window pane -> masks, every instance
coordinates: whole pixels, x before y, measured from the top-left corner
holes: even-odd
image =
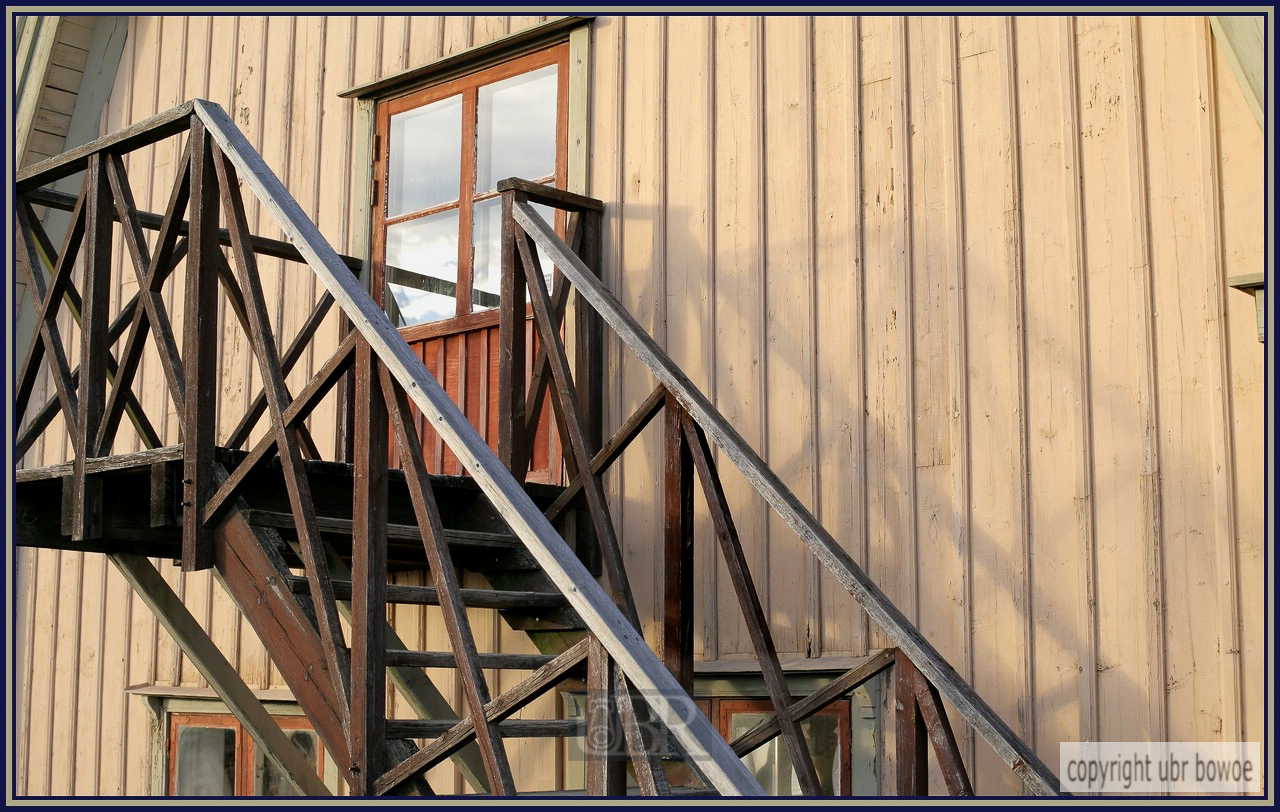
[[[391,117],[387,216],[392,217],[452,201],[458,198],[460,182],[462,97],[457,95]]]
[[[554,175],[557,120],[557,65],[552,65],[481,87],[478,94],[476,193],[495,189],[497,181],[512,177],[539,179]]]
[[[178,734],[178,761],[173,794],[181,796],[234,796],[235,786],[235,775],[236,735],[234,729],[205,727],[180,727]]]
[[[801,723],[802,732],[808,744],[822,791],[826,795],[837,795],[840,759],[839,716],[832,714],[818,714]],[[767,795],[803,795],[789,752],[781,738],[776,738],[743,757],[743,762],[755,775]],[[736,712],[731,717],[729,739],[734,739],[771,717],[772,713]]]
[[[256,794],[260,796],[296,796],[301,794],[272,761],[266,758],[261,748],[257,748],[255,755]],[[290,741],[302,752],[308,763],[314,768],[317,764],[319,746],[317,736],[314,732],[298,730],[289,734]]]
[[[386,260],[386,281],[398,313],[393,312],[393,319],[400,327],[456,316],[456,285],[458,277],[458,214],[455,209],[427,217],[393,225],[387,228]]]
[[[501,281],[501,198],[492,198],[476,203],[473,212],[474,273],[473,288],[473,312],[497,307]],[[538,251],[539,261],[549,294],[552,290],[554,267],[548,255],[539,246]],[[539,204],[532,204],[534,208],[545,221],[554,226],[555,222],[555,212],[552,208]]]

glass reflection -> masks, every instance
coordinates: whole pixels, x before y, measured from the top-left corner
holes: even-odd
[[[228,728],[200,727],[184,727],[179,730],[177,750],[178,758],[173,795],[186,796],[229,796],[235,793],[235,767],[236,735],[235,730]]]
[[[476,193],[493,190],[499,180],[516,177],[533,180],[555,175],[556,124],[558,79],[556,64],[481,87],[478,95]]]
[[[297,796],[301,794],[272,761],[267,758],[259,747],[255,752],[257,788],[256,794],[260,796]],[[318,742],[317,735],[309,731],[292,731],[289,735],[290,741],[300,750],[308,764],[315,768],[318,760]]]
[[[387,228],[386,257],[386,275],[387,287],[392,296],[393,320],[398,326],[407,326],[456,316],[456,285],[458,277],[458,211],[452,210],[427,217],[392,225]]]
[[[390,125],[390,160],[388,188],[387,216],[392,217],[456,200],[460,192],[462,96],[457,95],[391,117]]]
[[[473,219],[474,269],[472,312],[497,307],[501,284],[501,198],[493,198],[475,203]],[[549,294],[553,288],[553,265],[548,255],[539,247],[538,252],[539,261]],[[555,226],[555,213],[552,208],[538,204],[532,204],[539,215],[551,225]]]

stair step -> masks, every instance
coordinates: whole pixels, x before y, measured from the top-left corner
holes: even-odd
[[[467,588],[459,588],[459,595],[465,607],[517,610],[525,610],[567,607],[569,601],[557,593],[526,591],[507,591]],[[439,594],[435,587],[390,584],[386,588],[387,603],[423,605],[439,605]],[[334,598],[340,600],[352,600],[352,581],[335,580],[331,582]],[[296,594],[310,594],[310,584],[304,576],[290,576],[290,590]]]
[[[506,532],[492,532],[446,528],[445,537],[458,564],[477,570],[534,570],[538,568],[536,563],[513,534]],[[387,524],[388,547],[407,547],[408,551],[421,559],[420,564],[425,568],[426,564],[421,549],[422,537],[417,526],[408,524]],[[245,511],[247,521],[252,525],[270,527],[280,530],[292,531],[296,528],[293,516],[290,512],[252,508]],[[325,536],[349,539],[352,532],[352,519],[319,515],[316,520],[317,529]]]
[[[498,728],[503,738],[534,738],[576,736],[585,735],[585,720],[510,720],[499,723]],[[442,736],[459,723],[459,720],[388,720],[385,728],[387,739],[426,738],[437,738]]]
[[[428,668],[454,668],[456,663],[455,655],[451,652],[432,652],[391,649],[386,652],[386,665],[391,666],[408,666]],[[510,669],[533,670],[543,666],[555,659],[555,655],[535,654],[488,653],[478,653],[478,659],[481,669]]]

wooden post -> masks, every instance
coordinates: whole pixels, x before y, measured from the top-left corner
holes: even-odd
[[[585,788],[588,796],[620,796],[626,793],[626,777],[625,764],[619,753],[623,738],[614,692],[616,685],[615,673],[616,667],[605,648],[593,634],[589,639],[585,746],[586,766]]]
[[[666,397],[664,425],[664,533],[663,632],[662,639],[664,663],[686,690],[691,690],[693,685],[694,548],[693,541],[693,460],[681,425],[682,409],[669,392]]]
[[[358,338],[356,346],[354,414],[355,490],[353,503],[351,657],[349,748],[352,760],[351,771],[357,779],[353,794],[372,795],[375,781],[389,765],[383,764],[386,745],[386,625],[388,482],[388,417],[376,369],[377,362],[366,341]]]
[[[575,379],[579,386],[578,392],[585,433],[593,450],[599,449],[604,440],[603,420],[604,340],[603,324],[589,303],[579,295],[574,297],[575,337]],[[602,211],[584,210],[578,213],[578,228],[581,234],[579,254],[588,269],[599,279],[602,272]],[[600,574],[602,564],[599,545],[589,522],[579,522],[575,528],[575,549],[585,566],[594,574]]]
[[[917,670],[905,653],[900,650],[896,653],[894,672],[896,721],[897,789],[898,796],[917,796],[928,795],[927,733],[916,698],[916,680]]]
[[[526,270],[520,260],[516,243],[518,231],[512,219],[513,206],[519,193],[510,190],[502,192],[501,259],[502,270],[499,311],[499,370],[498,415],[499,431],[498,457],[518,481],[523,482],[527,474],[530,440],[526,430],[525,402],[526,316]]]
[[[220,251],[217,240],[219,209],[218,187],[213,162],[212,143],[202,122],[193,119],[190,137],[190,218],[189,259],[186,271],[183,333],[184,403],[180,404],[184,453],[183,484],[183,537],[182,570],[187,571],[206,569],[214,564],[210,534],[201,521],[205,502],[213,490],[212,467],[216,425],[217,301],[218,281],[214,251]]]
[[[86,476],[85,463],[90,458],[99,456],[96,440],[105,409],[108,346],[107,333],[110,290],[111,234],[112,222],[110,189],[103,156],[96,154],[90,157],[85,190],[87,221],[85,239],[85,278],[81,317],[81,360],[79,384],[78,411],[74,429],[75,453],[73,473],[72,540],[96,539],[101,533],[101,481]]]

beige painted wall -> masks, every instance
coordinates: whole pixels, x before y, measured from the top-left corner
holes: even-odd
[[[1061,740],[1259,740],[1263,732],[1263,346],[1255,338],[1252,299],[1225,286],[1226,276],[1263,270],[1263,137],[1203,18],[827,17],[599,17],[593,24],[588,192],[606,202],[606,280],[624,302],[943,653],[1052,766]],[[190,18],[135,18],[103,128],[113,130],[198,95],[223,105],[339,250],[352,250],[356,121],[338,91],[536,23],[538,18]],[[151,734],[142,700],[115,701],[130,684],[201,685],[199,677],[104,561],[70,552],[34,556],[35,615],[56,619],[30,628],[22,787],[32,794],[146,792]],[[736,475],[725,481],[782,652],[814,657],[857,656],[887,643]],[[659,604],[658,435],[652,429],[608,479],[641,612]],[[707,522],[699,523],[698,654],[708,660],[751,656],[728,579],[714,569]],[[164,570],[252,686],[279,687],[279,679],[217,585]],[[609,357],[608,424],[618,425],[653,385],[639,364],[616,348]],[[134,190],[143,208],[161,209],[178,154],[162,145],[131,157],[130,172],[155,181]],[[980,792],[1018,792],[1018,785],[983,744],[960,732]],[[291,335],[313,290],[274,289],[271,304]],[[444,648],[439,626],[408,610],[396,625],[426,648]],[[480,642],[520,651],[528,644],[489,614],[476,627]],[[513,762],[548,781],[555,757],[530,748]],[[247,389],[253,380],[243,345],[223,359]],[[159,393],[159,373],[147,369],[140,392]],[[313,421],[323,448],[331,415]],[[56,443],[32,453],[64,460]]]

